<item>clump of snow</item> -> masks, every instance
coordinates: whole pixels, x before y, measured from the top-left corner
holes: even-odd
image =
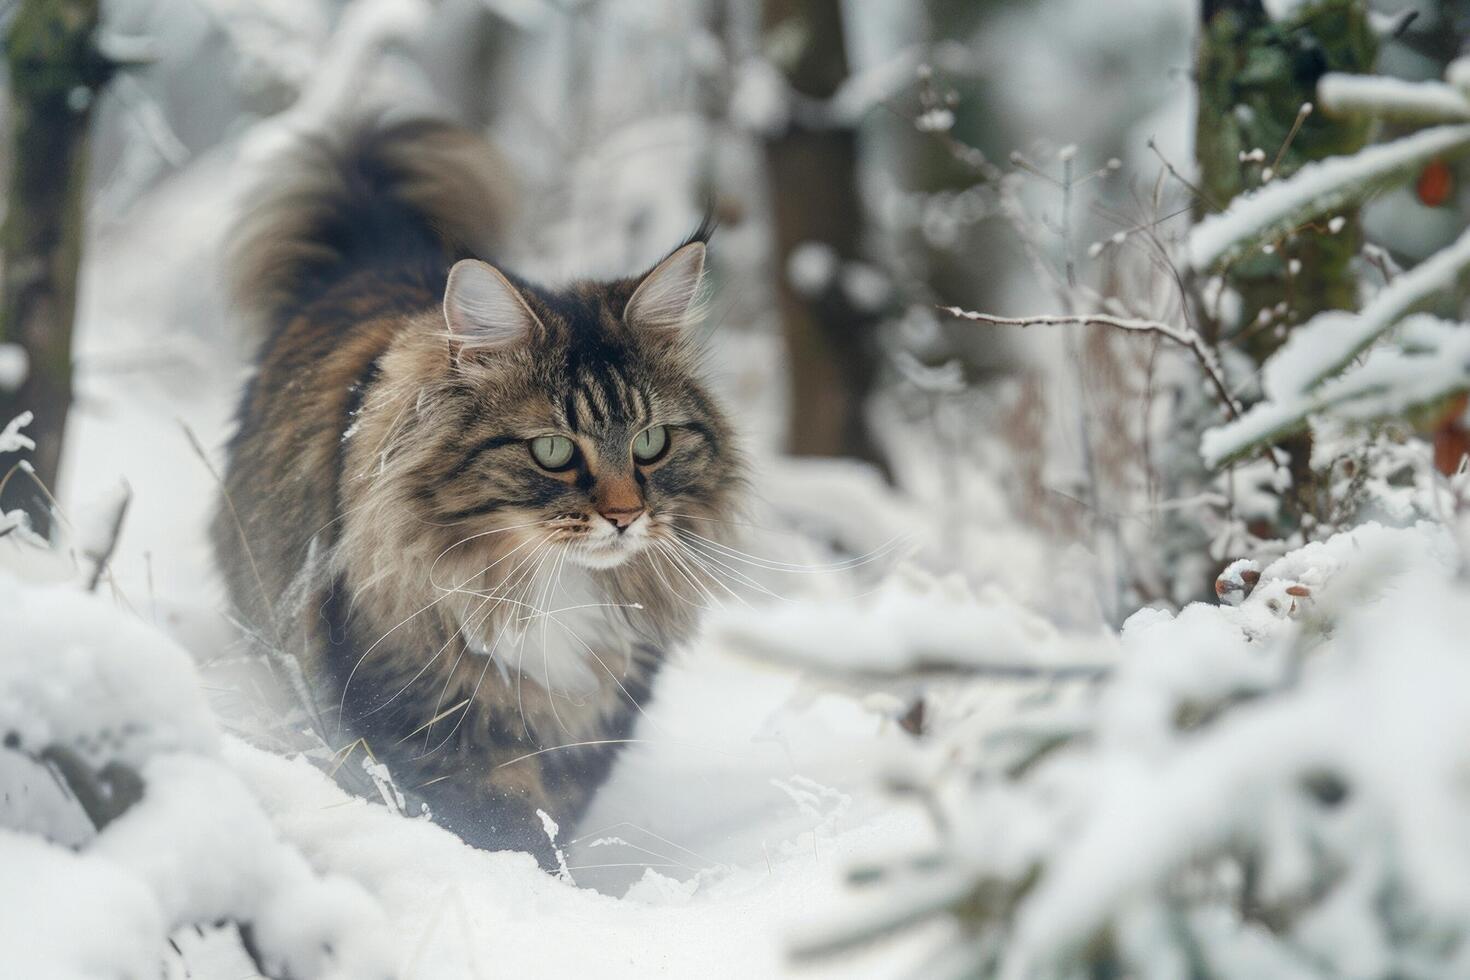
[[[18,740],[19,747],[35,753],[51,745],[66,746],[95,766],[116,760],[136,767],[157,752],[214,753],[219,740],[187,654],[139,620],[118,613],[109,603],[60,587],[26,587],[12,580],[0,589],[0,635],[6,638],[0,649],[0,730]]]
[[[853,309],[867,313],[878,312],[891,299],[893,291],[888,277],[879,269],[867,263],[852,261],[843,264],[841,275],[841,287],[844,295]]]
[[[1458,122],[1470,119],[1470,99],[1454,85],[1431,81],[1413,82],[1387,76],[1328,73],[1318,81],[1318,99],[1328,113],[1366,113],[1393,119],[1436,122]]]
[[[15,391],[25,382],[29,372],[29,358],[25,348],[15,343],[0,343],[0,391]]]
[[[825,242],[805,241],[795,246],[787,258],[786,275],[795,290],[805,296],[812,297],[819,296],[829,288],[837,275],[841,262],[835,250]]]
[[[740,125],[754,132],[773,135],[782,131],[790,121],[792,95],[785,79],[777,68],[763,58],[752,58],[741,63],[736,70],[734,90],[730,98],[729,109],[732,118]]]
[[[930,133],[947,132],[952,129],[955,123],[955,118],[952,110],[942,107],[934,107],[920,114],[915,120],[915,128],[922,132]]]
[[[1470,98],[1470,56],[1461,56],[1452,61],[1447,67],[1445,73],[1445,81],[1453,86],[1468,98]]]
[[[1263,5],[1267,13],[1273,20],[1282,21],[1295,16],[1307,4],[1309,0],[1264,0]]]
[[[123,870],[40,838],[0,827],[0,866],[6,870],[0,889],[0,941],[7,976],[66,980],[89,980],[100,977],[157,977],[166,932],[159,906],[144,884]]]
[[[30,902],[35,912],[5,918],[7,926],[29,922],[43,939],[52,928],[34,920],[62,906],[86,916],[127,914],[127,921],[71,944],[19,942],[40,957],[28,976],[150,975],[158,970],[169,934],[182,927],[223,921],[239,923],[262,967],[275,976],[355,978],[389,977],[396,954],[380,908],[359,886],[319,875],[278,834],[241,778],[219,759],[220,739],[188,655],[148,626],[99,597],[60,587],[31,587],[8,581],[0,592],[0,755],[7,759],[5,798],[31,796],[30,780],[58,781],[80,802],[93,826],[79,837],[58,821],[40,824],[19,807],[1,808],[0,846],[8,868],[33,867],[58,894],[55,903],[37,907],[32,876],[0,878],[0,910]],[[76,854],[60,851],[50,842],[58,837],[79,847]],[[26,758],[40,764],[27,769],[14,763]]]
[[[77,520],[77,526],[72,539],[72,544],[79,552],[95,562],[103,561],[116,542],[114,538],[121,532],[123,520],[132,496],[132,491],[126,480],[119,480],[88,505]]]
[[[8,422],[0,433],[0,453],[21,452],[32,450],[36,447],[34,441],[19,431],[29,425],[34,419],[33,413],[25,411]]]

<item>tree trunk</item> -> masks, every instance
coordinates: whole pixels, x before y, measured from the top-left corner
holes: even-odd
[[[788,350],[790,390],[789,449],[795,454],[856,457],[883,465],[866,426],[865,405],[876,371],[874,340],[876,313],[856,308],[843,292],[840,274],[818,291],[796,289],[787,273],[788,261],[798,246],[809,243],[829,248],[840,264],[859,257],[863,224],[857,185],[857,132],[848,123],[814,124],[797,110],[782,131],[767,138],[766,157],[774,219],[779,308]],[[774,57],[798,99],[824,100],[831,97],[848,74],[840,0],[764,0],[762,26],[770,48],[782,50]]]
[[[1196,134],[1196,153],[1203,196],[1194,202],[1195,218],[1226,208],[1232,198],[1261,184],[1262,167],[1286,176],[1310,161],[1357,152],[1366,144],[1369,123],[1362,119],[1333,119],[1318,111],[1301,115],[1302,105],[1315,102],[1317,81],[1328,71],[1364,73],[1372,71],[1377,47],[1363,0],[1328,0],[1303,6],[1302,13],[1276,21],[1267,15],[1260,0],[1204,0],[1197,63],[1199,98]],[[1280,346],[1290,328],[1326,309],[1355,309],[1358,296],[1350,263],[1362,244],[1358,216],[1356,209],[1342,213],[1345,222],[1335,234],[1324,227],[1303,228],[1270,251],[1246,255],[1226,270],[1226,280],[1244,301],[1238,322],[1222,325],[1214,341],[1230,339],[1260,365]],[[1317,510],[1317,492],[1310,464],[1310,434],[1291,437],[1280,446],[1289,455],[1294,487],[1287,500],[1289,516],[1298,521]],[[1268,313],[1267,326],[1257,318],[1284,302],[1289,307],[1283,316]],[[1242,161],[1241,155],[1263,150],[1264,162]]]
[[[29,374],[18,389],[0,392],[0,421],[31,409],[36,417],[26,433],[37,442],[32,461],[38,479],[55,492],[66,417],[72,398],[72,331],[82,239],[90,111],[112,68],[94,45],[100,0],[22,0],[5,43],[11,95],[11,168],[4,223],[0,231],[3,270],[0,274],[0,343],[18,343],[29,357]],[[0,508],[21,507],[30,512],[38,529],[49,528],[49,513],[42,496],[31,481],[11,479]],[[0,457],[0,474],[15,461]]]

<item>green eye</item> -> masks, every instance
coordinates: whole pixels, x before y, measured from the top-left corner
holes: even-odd
[[[553,471],[566,469],[572,462],[576,454],[575,446],[568,437],[557,435],[537,437],[529,441],[529,450],[536,463],[545,469]]]
[[[655,461],[663,455],[669,444],[668,432],[665,426],[659,425],[648,428],[633,439],[632,448],[633,455],[638,461],[646,463]]]

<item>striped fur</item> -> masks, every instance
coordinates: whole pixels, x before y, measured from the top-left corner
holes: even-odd
[[[242,300],[269,332],[242,399],[213,540],[232,598],[245,622],[304,661],[333,735],[343,746],[361,737],[406,788],[419,790],[439,820],[479,847],[528,849],[551,861],[537,809],[568,826],[579,817],[635,723],[666,651],[693,631],[701,598],[680,567],[657,546],[680,525],[711,537],[730,513],[743,471],[726,419],[699,378],[693,353],[678,329],[625,321],[625,309],[643,277],[547,289],[509,276],[539,326],[519,344],[483,351],[449,333],[441,310],[448,268],[498,227],[496,177],[467,135],[441,123],[415,123],[366,133],[302,155],[247,220],[235,266]],[[611,533],[596,508],[612,485],[630,488],[647,512],[628,534],[649,544],[610,569],[578,558]],[[528,439],[550,433],[569,435],[580,448],[579,463],[565,473],[546,472],[530,458]],[[653,423],[669,427],[670,450],[653,464],[637,464],[628,453],[633,437]]]

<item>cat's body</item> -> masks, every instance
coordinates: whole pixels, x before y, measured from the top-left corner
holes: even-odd
[[[550,863],[538,809],[564,825],[577,819],[633,728],[665,652],[693,631],[700,597],[679,544],[689,531],[716,538],[739,482],[740,467],[725,420],[698,379],[683,330],[703,267],[703,236],[697,236],[645,276],[551,291],[509,278],[471,257],[467,242],[494,232],[493,174],[472,138],[442,124],[415,124],[364,133],[340,147],[310,153],[246,225],[239,264],[242,298],[264,317],[271,332],[244,396],[213,536],[232,599],[257,635],[301,659],[339,745],[362,737],[402,785],[423,795],[438,820],[479,846],[528,849]]]

